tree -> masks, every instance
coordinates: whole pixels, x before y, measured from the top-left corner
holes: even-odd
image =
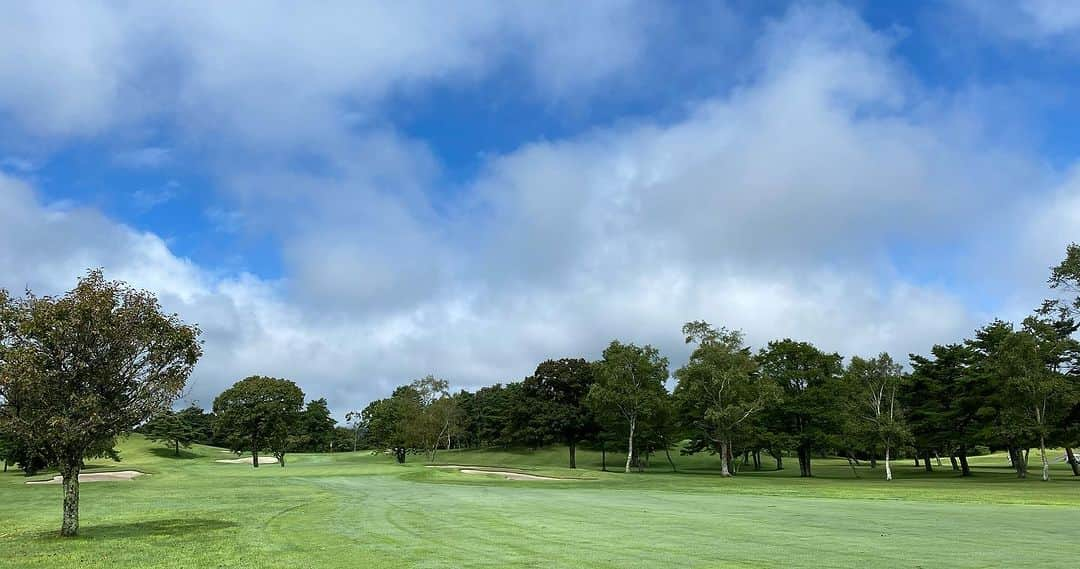
[[[362,417],[362,412],[354,411],[349,411],[345,417],[347,422],[352,428],[352,451],[355,452],[360,438],[361,428],[363,424]]]
[[[594,383],[587,397],[587,403],[593,410],[613,412],[626,423],[628,445],[625,472],[629,474],[634,455],[635,430],[640,419],[654,410],[667,395],[664,383],[668,377],[668,360],[660,355],[657,349],[649,345],[639,347],[633,344],[623,344],[616,340],[605,349],[601,359],[593,364]]]
[[[391,449],[398,463],[404,463],[406,454],[406,444],[404,424],[402,417],[411,406],[416,405],[417,394],[408,385],[396,388],[391,397],[374,401],[367,405],[361,413],[361,420],[362,428],[366,434],[367,440],[373,447],[379,447]]]
[[[202,354],[197,327],[183,323],[176,314],[165,314],[153,294],[135,289],[124,283],[106,280],[99,269],[80,279],[75,289],[59,297],[39,297],[28,291],[23,299],[14,300],[4,291],[0,295],[0,432],[39,452],[60,469],[64,488],[62,536],[76,536],[79,525],[79,476],[85,457],[143,422],[169,408],[182,391],[193,368]]]
[[[887,353],[883,353],[869,360],[858,357],[852,358],[845,373],[845,377],[855,392],[858,416],[868,427],[869,432],[884,445],[885,477],[888,482],[893,478],[890,460],[893,446],[906,437],[906,431],[903,425],[897,395],[904,380],[901,366],[895,363]]]
[[[219,395],[214,401],[213,409],[217,417],[215,428],[218,434],[230,442],[230,447],[237,452],[246,450],[251,453],[253,467],[259,467],[259,451],[269,449],[283,467],[289,434],[295,430],[299,421],[304,400],[304,392],[291,380],[260,376],[252,376],[239,381]]]
[[[430,461],[434,461],[438,447],[451,431],[454,424],[459,418],[455,401],[449,394],[447,381],[429,375],[421,379],[415,381],[409,386],[416,395],[415,405],[406,406],[399,419],[404,421],[405,440],[406,446],[423,449],[429,453]]]
[[[1029,419],[1029,407],[1016,397],[1015,386],[1016,361],[1011,351],[1014,347],[1016,331],[1011,323],[995,320],[976,331],[974,338],[964,341],[971,351],[972,358],[966,373],[979,385],[980,407],[977,413],[981,423],[980,437],[989,444],[1004,446],[1008,450],[1009,459],[1019,478],[1027,478],[1027,457],[1023,449],[1029,449],[1037,438],[1033,423]]]
[[[189,408],[179,413],[169,410],[151,420],[141,428],[141,432],[150,440],[161,442],[173,449],[175,456],[179,456],[181,447],[188,448],[196,441],[200,439],[202,434],[191,410],[201,414],[201,409]]]
[[[1051,275],[1047,282],[1051,290],[1062,293],[1057,297],[1046,300],[1039,312],[1044,317],[1056,315],[1058,320],[1064,320],[1070,317],[1080,314],[1080,244],[1070,243],[1066,248],[1066,257],[1062,262],[1051,268]]]
[[[557,360],[548,360],[538,365],[533,375],[523,381],[524,396],[531,402],[530,414],[543,430],[552,434],[569,447],[569,468],[576,468],[576,449],[578,442],[589,437],[596,430],[594,417],[585,401],[594,380],[591,367],[585,359],[564,358]]]
[[[758,366],[748,346],[744,346],[742,332],[713,328],[705,322],[689,322],[683,328],[686,342],[698,344],[686,365],[675,372],[678,383],[674,392],[676,403],[686,423],[693,427],[709,448],[715,448],[721,456],[722,476],[732,476],[732,457],[735,440],[741,436],[748,441],[752,432],[752,418],[779,399],[780,394],[776,384],[758,373]],[[701,446],[692,442],[691,449]]]
[[[829,447],[839,429],[840,416],[835,412],[839,394],[839,378],[842,370],[841,357],[837,354],[827,354],[808,343],[786,339],[772,342],[758,354],[763,375],[780,386],[784,394],[776,416],[781,423],[778,428],[789,435],[796,446],[800,465],[800,477],[812,477],[811,462],[811,452]]]
[[[336,421],[332,416],[325,397],[308,402],[300,417],[297,432],[293,439],[296,450],[307,452],[326,452],[334,440]]]
[[[1077,343],[1071,336],[1077,327],[1070,321],[1051,322],[1030,317],[1024,321],[1023,329],[1010,335],[1002,342],[999,359],[1005,381],[1005,389],[1010,398],[1027,411],[1026,417],[1031,429],[1038,438],[1042,468],[1042,481],[1050,480],[1048,457],[1046,453],[1046,440],[1057,423],[1056,417],[1064,415],[1071,407],[1075,397],[1072,384],[1063,372],[1064,368],[1076,360],[1078,350]]]

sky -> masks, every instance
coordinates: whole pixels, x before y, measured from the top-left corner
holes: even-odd
[[[221,389],[250,374],[295,380],[311,398],[326,397],[338,417],[429,373],[447,379],[456,390],[522,379],[547,357],[596,357],[612,339],[658,346],[676,368],[688,358],[679,327],[691,319],[742,330],[753,347],[788,336],[849,356],[888,352],[898,359],[965,337],[994,317],[1019,321],[1047,296],[1046,277],[1080,233],[1080,3],[1064,0],[938,0],[926,2],[659,2],[648,0],[441,2],[0,2],[0,287],[52,295],[68,290],[90,267],[155,292],[166,309],[202,327],[205,352],[183,401],[209,406]]]

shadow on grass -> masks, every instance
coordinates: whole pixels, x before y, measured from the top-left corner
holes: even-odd
[[[116,524],[106,524],[100,525],[92,523],[80,526],[78,539],[123,539],[137,537],[172,537],[196,535],[229,529],[238,526],[235,522],[223,520],[192,518],[176,518],[172,519],[150,520]],[[39,537],[50,539],[61,539],[56,532],[48,532]]]
[[[181,450],[177,455],[173,449],[171,449],[158,447],[149,449],[150,453],[158,457],[163,458],[181,460],[186,460],[198,458],[201,455],[185,450]]]

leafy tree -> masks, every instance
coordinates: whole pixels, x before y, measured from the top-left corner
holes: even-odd
[[[99,269],[80,279],[75,289],[59,297],[39,297],[28,291],[22,300],[13,299],[5,292],[0,292],[0,432],[39,453],[60,469],[64,488],[62,536],[76,536],[79,525],[79,473],[88,454],[112,441],[164,410],[178,397],[201,354],[198,327],[185,324],[175,315],[165,314],[153,294],[137,290],[124,283],[106,280]]]
[[[855,393],[856,411],[857,417],[867,426],[867,430],[884,445],[885,477],[887,481],[892,480],[891,452],[895,445],[904,440],[907,436],[897,395],[904,381],[904,377],[901,366],[895,363],[887,353],[883,353],[869,360],[854,356],[849,364],[844,376]]]
[[[200,425],[193,418],[193,413],[187,409],[178,413],[170,410],[152,419],[141,428],[142,433],[150,440],[161,442],[173,449],[175,456],[179,456],[181,447],[190,448],[191,444],[201,439],[203,434],[200,430]],[[193,408],[195,412],[201,413],[201,409]]]
[[[1027,406],[1016,398],[1016,393],[1011,389],[1016,371],[1014,357],[1010,352],[1016,331],[1011,323],[995,320],[976,331],[974,338],[968,340],[964,343],[971,349],[972,357],[967,374],[979,384],[980,406],[978,413],[982,428],[980,434],[984,442],[1005,447],[1008,451],[1009,459],[1019,478],[1025,478],[1027,474],[1027,458],[1022,449],[1029,448],[1037,437],[1033,423],[1029,420]]]
[[[967,459],[969,452],[983,442],[986,420],[987,386],[971,371],[976,355],[967,344],[933,345],[930,357],[911,354],[912,372],[908,379],[908,386],[903,392],[902,400],[908,412],[908,424],[917,443],[926,446],[940,446],[959,459],[962,476],[970,476],[971,472]]]
[[[768,406],[779,399],[780,393],[777,385],[758,373],[758,365],[748,347],[744,345],[742,332],[716,329],[704,322],[689,322],[682,328],[687,342],[698,344],[686,365],[675,372],[678,383],[674,392],[676,403],[685,422],[693,427],[699,438],[689,447],[694,450],[706,443],[710,449],[715,448],[721,456],[722,476],[732,476],[732,450],[739,439],[748,444],[753,437],[753,419]]]
[[[411,386],[401,386],[396,388],[391,397],[371,402],[361,413],[362,428],[366,434],[367,439],[372,446],[391,449],[398,463],[405,463],[408,440],[407,424],[406,417],[416,413],[416,409],[420,406],[419,395]]]
[[[828,448],[835,440],[835,434],[839,432],[840,417],[836,412],[836,406],[839,401],[839,380],[842,369],[841,358],[838,354],[826,354],[809,343],[786,339],[772,342],[758,354],[763,375],[781,387],[783,395],[776,417],[781,423],[778,428],[789,435],[796,446],[800,465],[800,477],[812,477],[811,462],[811,451]]]
[[[260,376],[251,376],[239,381],[219,395],[214,401],[213,408],[217,418],[215,430],[229,441],[231,449],[238,452],[245,450],[251,452],[253,467],[259,467],[259,451],[270,450],[283,466],[289,434],[295,432],[300,419],[304,398],[302,390],[291,380]]]
[[[410,384],[411,389],[416,393],[416,405],[406,407],[400,419],[405,421],[406,445],[415,448],[421,448],[428,452],[430,460],[434,461],[438,447],[449,435],[459,418],[459,412],[448,390],[448,381],[429,375]]]
[[[558,360],[548,360],[538,365],[533,375],[523,380],[524,395],[530,403],[529,414],[542,430],[566,444],[569,450],[569,468],[576,468],[576,449],[579,442],[590,437],[596,430],[595,421],[585,399],[594,382],[591,365],[584,359],[563,358]]]
[[[1058,297],[1046,300],[1039,312],[1041,316],[1047,317],[1056,315],[1056,320],[1064,320],[1080,314],[1080,244],[1070,243],[1066,248],[1066,256],[1063,261],[1051,269],[1051,275],[1048,281],[1050,288],[1054,291],[1060,293]]]
[[[363,425],[363,416],[361,411],[351,411],[346,414],[346,420],[352,429],[352,451],[355,452],[360,439],[361,430]]]
[[[638,422],[657,409],[668,395],[664,384],[668,377],[668,360],[660,355],[657,349],[648,345],[641,347],[632,344],[623,344],[616,340],[605,349],[601,359],[593,364],[594,383],[587,397],[587,404],[599,414],[614,413],[626,424],[628,445],[625,472],[629,473],[635,454],[634,441]]]
[[[331,444],[334,440],[335,434],[334,430],[337,422],[332,416],[325,397],[308,402],[300,417],[297,433],[293,439],[296,450],[308,452],[325,452],[330,449]]]
[[[1077,326],[1070,321],[1052,322],[1031,317],[1025,320],[1023,329],[1010,335],[1001,344],[1000,363],[1005,380],[1005,391],[1016,404],[1025,409],[1024,417],[1038,439],[1042,466],[1042,480],[1049,481],[1049,463],[1046,452],[1046,440],[1057,423],[1057,418],[1063,416],[1072,406],[1076,397],[1074,385],[1063,371],[1075,361],[1079,351],[1077,341],[1071,337]]]

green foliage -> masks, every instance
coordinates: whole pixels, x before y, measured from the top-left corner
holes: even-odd
[[[713,328],[704,322],[690,322],[682,328],[688,344],[695,341],[698,345],[685,366],[676,371],[678,382],[674,394],[677,408],[683,421],[694,433],[688,452],[694,452],[704,449],[721,453],[724,475],[732,474],[732,450],[738,446],[749,446],[757,439],[756,419],[768,406],[776,404],[780,399],[780,389],[772,379],[759,373],[758,364],[748,347],[744,345],[742,332]]]
[[[668,377],[668,360],[660,355],[657,349],[648,345],[641,347],[632,344],[624,344],[615,340],[604,350],[602,359],[593,364],[594,383],[586,399],[587,403],[602,421],[606,418],[609,423],[614,419],[627,428],[628,454],[625,469],[628,473],[636,457],[634,445],[636,431],[639,421],[658,410],[665,404],[668,394],[664,384]]]
[[[163,443],[173,449],[175,456],[179,456],[181,448],[190,448],[192,443],[206,439],[206,434],[203,429],[204,424],[201,419],[203,415],[203,410],[193,406],[178,412],[170,410],[152,419],[139,430],[149,439]]]
[[[297,452],[328,452],[336,436],[335,431],[336,421],[332,416],[325,397],[308,402],[300,417],[295,434],[291,436],[291,443],[290,450]],[[341,447],[343,451],[350,447]]]
[[[215,429],[219,435],[229,441],[231,450],[252,452],[254,466],[258,466],[259,451],[270,450],[284,467],[284,457],[290,441],[289,436],[295,434],[300,421],[304,398],[302,390],[291,380],[260,376],[251,376],[238,382],[217,397],[214,402],[213,409],[216,416]]]
[[[771,342],[758,356],[762,374],[782,389],[782,399],[775,412],[769,416],[775,422],[771,429],[788,435],[798,451],[801,475],[811,476],[811,451],[829,449],[837,444],[836,436],[841,432],[842,417],[835,411],[841,402],[842,395],[841,388],[842,358],[837,354],[826,354],[809,343],[785,339]]]
[[[570,468],[576,468],[576,446],[579,441],[591,438],[597,430],[596,421],[585,400],[594,382],[592,366],[584,359],[563,358],[558,360],[548,360],[538,365],[533,375],[525,379],[522,384],[523,395],[528,407],[529,424],[534,426],[536,433],[532,437],[548,442],[555,440],[567,444],[570,452]]]
[[[92,271],[71,291],[59,297],[39,297],[28,291],[23,299],[13,299],[4,291],[0,299],[0,431],[60,468],[66,481],[63,535],[74,535],[78,528],[78,473],[85,457],[169,407],[180,393],[201,353],[198,327],[185,324],[175,315],[165,314],[153,295],[116,281],[106,281],[101,271]]]
[[[903,418],[903,410],[898,394],[905,381],[901,366],[893,361],[886,352],[870,359],[853,357],[845,371],[844,378],[848,388],[850,410],[847,414],[847,430],[855,441],[869,437],[874,448],[879,444],[884,447],[886,459],[886,480],[892,480],[892,470],[887,458],[894,455],[896,447],[906,442],[910,436]]]

